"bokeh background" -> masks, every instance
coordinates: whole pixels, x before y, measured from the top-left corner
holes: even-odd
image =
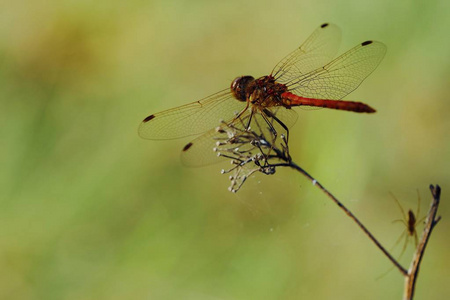
[[[378,109],[376,114],[366,115],[335,111],[298,109],[299,120],[291,131],[291,153],[295,161],[311,173],[350,208],[388,248],[393,246],[405,227],[392,221],[403,217],[389,193],[395,194],[405,209],[416,209],[419,189],[422,215],[430,206],[429,184],[441,184],[443,195],[440,210],[443,219],[434,232],[424,257],[417,288],[417,299],[440,299],[450,293],[449,225],[450,157],[450,38],[450,3],[446,1],[359,1],[281,1],[1,1],[0,5],[0,299],[400,299],[404,280],[396,269],[379,279],[391,266],[388,260],[330,200],[302,176],[291,170],[281,169],[273,176],[255,175],[235,195],[227,191],[229,179],[219,171],[228,164],[192,169],[181,166],[178,152],[190,138],[163,142],[143,140],[137,136],[137,126],[146,115],[200,99],[224,88],[238,75],[265,76],[282,57],[296,48],[322,22],[334,22],[344,31],[340,53],[369,38],[385,42],[389,53],[375,72],[347,99],[363,101]],[[407,267],[412,256],[412,242],[400,261]],[[402,244],[394,249],[394,256],[400,255]]]

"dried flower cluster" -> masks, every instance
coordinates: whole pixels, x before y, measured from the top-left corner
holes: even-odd
[[[271,130],[263,130],[258,126],[256,131],[249,127],[246,130],[242,120],[237,120],[239,121],[229,124],[222,122],[222,125],[216,128],[217,136],[215,137],[216,145],[214,149],[217,153],[217,155],[231,160],[232,167],[226,170],[221,171],[222,175],[232,173],[229,177],[231,184],[229,188],[230,192],[237,192],[245,182],[247,178],[256,172],[262,173],[266,175],[271,175],[275,173],[277,167],[282,162],[288,163],[291,159],[289,153],[288,143],[286,135],[282,134],[278,137],[277,133]]]

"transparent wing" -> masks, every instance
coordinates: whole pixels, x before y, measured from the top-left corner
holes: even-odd
[[[358,45],[329,63],[322,67],[303,75],[298,76],[294,76],[282,83],[287,85],[289,91],[301,96],[309,98],[339,100],[346,96],[357,88],[367,76],[371,74],[379,64],[383,58],[386,52],[386,47],[383,43],[374,41],[367,41]]]
[[[180,138],[186,136],[197,135],[203,133],[209,129],[213,128],[219,124],[221,120],[229,120],[238,112],[242,111],[246,107],[246,102],[241,102],[232,97],[230,89],[226,89],[201,100],[188,104],[174,108],[155,114],[149,116],[142,121],[138,130],[140,137],[147,139],[160,140]]]
[[[336,56],[339,46],[341,38],[341,30],[334,24],[325,23],[315,30],[307,40],[298,48],[287,56],[277,64],[272,72],[272,75],[279,83],[310,72],[324,65],[332,60]]]
[[[230,138],[230,132],[224,129],[229,126],[217,124],[216,128],[209,131],[195,139],[184,147],[181,154],[181,159],[183,164],[190,167],[198,167],[226,161],[224,157],[217,156],[218,152],[227,153],[228,151],[239,147],[241,151],[247,151],[253,147],[249,144],[230,144],[220,145],[216,144],[222,142]],[[269,108],[271,113],[277,117],[286,127],[290,128],[296,122],[298,115],[294,110],[281,107]],[[269,138],[272,134],[260,111],[255,111],[252,117],[250,124],[250,129]],[[226,122],[226,124],[230,124],[240,131],[245,131],[251,114],[250,108],[242,114],[239,119]],[[286,133],[283,127],[268,115],[265,116],[273,127],[277,132],[279,137],[281,133]],[[224,130],[217,130],[219,128]]]
[[[181,160],[184,165],[190,167],[197,167],[204,166],[216,163],[223,162],[223,158],[217,156],[217,152],[214,151],[216,144],[218,140],[225,139],[227,135],[219,132],[215,129],[213,129],[200,136],[195,139],[186,145],[183,149],[181,153]]]

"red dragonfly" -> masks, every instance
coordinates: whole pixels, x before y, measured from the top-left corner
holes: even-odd
[[[352,101],[338,101],[357,88],[366,77],[371,74],[381,61],[386,53],[386,47],[383,43],[369,40],[362,43],[334,59],[340,43],[340,30],[336,25],[325,23],[315,30],[312,34],[302,45],[279,62],[269,75],[256,79],[251,76],[239,76],[231,83],[231,87],[198,101],[148,116],[140,123],[139,134],[142,138],[154,140],[172,139],[205,133],[186,145],[183,149],[181,157],[184,164],[190,166],[200,166],[218,161],[213,151],[218,133],[215,129],[223,119],[227,124],[241,123],[244,130],[263,124],[274,134],[280,129],[286,131],[296,122],[297,114],[290,108],[298,106],[323,107],[333,109],[351,111],[361,113],[372,113],[376,110],[364,103]]]

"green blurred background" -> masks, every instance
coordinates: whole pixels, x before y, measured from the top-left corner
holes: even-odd
[[[450,132],[450,3],[446,1],[358,1],[270,1],[112,1],[98,4],[90,1],[4,1],[0,3],[0,183],[0,299],[401,299],[404,278],[395,270],[377,280],[392,265],[334,204],[297,172],[281,168],[274,176],[254,175],[236,195],[227,191],[228,177],[219,173],[227,164],[194,169],[182,167],[178,152],[189,139],[162,142],[142,140],[137,136],[137,126],[146,115],[199,99],[227,87],[236,76],[247,74],[258,76],[268,74],[276,63],[295,48],[322,22],[334,22],[344,31],[340,53],[369,38],[385,42],[389,51],[378,69],[347,99],[363,101],[378,109],[374,116],[335,111],[298,109],[299,120],[290,133],[292,157],[344,202],[389,249],[405,228],[390,222],[402,216],[388,191],[393,192],[406,208],[416,209],[418,188],[422,199],[422,213],[428,209],[430,197],[428,184],[440,184],[444,193],[439,213],[444,217],[432,236],[422,265],[417,288],[417,299],[441,299],[450,292],[449,226]],[[411,242],[401,261],[409,265],[413,246]],[[399,245],[394,252],[397,257],[402,250]]]

